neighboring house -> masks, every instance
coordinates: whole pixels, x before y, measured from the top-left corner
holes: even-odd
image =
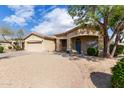
[[[32,33],[30,34],[26,37],[24,38],[25,42],[25,50],[28,51],[36,52],[49,51],[55,51],[55,42],[56,38],[55,37],[42,35],[38,33]]]
[[[18,42],[15,40],[10,40],[6,41],[2,40],[4,41],[0,41],[0,46],[3,46],[5,50],[8,50],[10,46],[13,47],[15,45],[17,45],[20,46],[23,50],[24,46],[24,41],[22,40],[19,42]]]
[[[86,28],[88,29],[84,28],[81,28],[77,27],[75,28],[74,28],[66,32],[59,34],[57,34],[53,36],[45,36],[38,33],[32,33],[25,38],[25,50],[30,51],[40,52],[43,51],[65,51],[65,52],[70,50],[74,50],[77,51],[78,54],[87,54],[87,52],[86,52],[88,47],[94,47],[99,48],[100,43],[103,41],[102,38],[103,40],[102,36],[99,35],[98,31],[96,31],[92,29]]]
[[[0,41],[0,46],[3,46],[6,51],[10,45],[11,46],[12,41],[11,43],[11,41],[6,42],[8,41]]]
[[[88,29],[84,28],[81,28],[78,27],[74,28],[64,33],[54,35],[57,37],[56,42],[57,46],[56,50],[59,51],[74,50],[76,50],[78,54],[87,54],[87,48],[92,47],[100,48],[99,45],[99,44],[103,42],[99,42],[103,40],[100,39],[103,39],[98,32],[99,31],[96,31],[92,29],[86,28]]]

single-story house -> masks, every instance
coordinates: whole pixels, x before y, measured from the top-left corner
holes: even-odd
[[[100,35],[98,31],[96,31],[93,29],[87,28],[83,28],[78,27],[74,28],[70,30],[63,33],[57,34],[56,34],[53,36],[48,36],[42,35],[38,33],[32,33],[30,34],[24,39],[25,43],[25,50],[28,51],[33,51],[37,52],[46,51],[66,51],[73,50],[77,51],[78,54],[84,54],[88,53],[86,52],[88,47],[93,47],[100,48],[99,45],[100,44],[101,44],[103,40],[101,39],[103,39],[101,35]]]
[[[25,45],[25,50],[28,51],[35,52],[50,51],[55,51],[56,43],[55,45],[56,38],[53,36],[47,36],[34,32],[36,33],[32,33],[28,35],[28,36],[24,38],[25,42],[24,47]]]
[[[102,44],[103,39],[101,35],[100,36],[99,32],[93,29],[87,28],[75,27],[77,28],[74,28],[66,32],[58,34],[55,35],[57,39],[56,40],[57,47],[56,48],[57,51],[62,51],[73,50],[77,51],[78,54],[87,54],[87,48],[92,47],[100,48],[99,45],[100,44]]]

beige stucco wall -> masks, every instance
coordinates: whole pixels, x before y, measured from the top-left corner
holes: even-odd
[[[38,52],[47,51],[54,51],[55,49],[55,42],[52,40],[43,39],[43,38],[33,35],[32,35],[26,39],[25,40],[25,50],[28,51]],[[42,43],[35,43],[31,44],[27,43],[29,41],[42,41]]]
[[[44,39],[43,42],[43,46],[41,46],[45,49],[43,50],[50,51],[55,51],[55,41],[54,40],[50,40]]]
[[[61,50],[60,43],[60,39],[58,37],[56,40],[56,51],[60,51]]]

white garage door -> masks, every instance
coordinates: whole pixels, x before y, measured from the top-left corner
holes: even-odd
[[[25,50],[33,52],[42,52],[43,50],[42,43],[33,43],[31,44],[32,43],[26,45],[28,46],[24,47],[27,48]]]

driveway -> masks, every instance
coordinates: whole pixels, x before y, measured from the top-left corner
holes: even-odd
[[[83,87],[83,83],[82,74],[80,71],[80,69],[67,58],[65,58],[59,55],[56,55],[52,53],[27,53],[27,55],[25,55],[25,52],[21,52],[19,52],[23,54],[24,53],[24,55],[19,56],[20,54],[18,55],[18,57],[16,52],[12,54],[17,56],[2,59],[0,61],[0,87]]]
[[[26,88],[43,87],[67,87],[65,88],[71,87],[69,88],[78,87],[110,87],[111,71],[110,69],[116,64],[116,60],[114,59],[107,59],[91,57],[71,57],[68,55],[63,55],[61,52],[60,54],[56,53],[46,53],[48,52],[40,53],[31,53],[23,51],[19,51],[21,52],[13,52],[9,54],[3,54],[4,56],[8,55],[11,57],[0,59],[0,87],[22,87]]]
[[[22,56],[31,54],[31,52],[21,51],[10,51],[12,52],[2,53],[0,55],[0,60],[3,59],[5,59],[13,57]]]

